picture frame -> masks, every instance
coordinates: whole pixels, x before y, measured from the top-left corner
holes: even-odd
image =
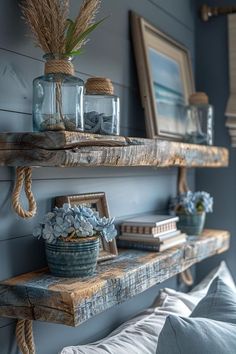
[[[184,46],[174,40],[170,37],[153,26],[140,16],[133,12],[131,13],[132,33],[133,43],[138,73],[139,83],[142,102],[142,106],[144,107],[147,133],[148,138],[162,138],[182,141],[184,140],[186,121],[186,116],[185,112],[189,97],[194,91],[194,82],[192,70],[192,66],[189,52]]]
[[[105,193],[103,192],[98,192],[96,193],[90,193],[74,195],[64,196],[59,196],[55,198],[55,206],[62,207],[66,203],[70,204],[71,206],[76,205],[82,204],[92,208],[98,211],[101,217],[106,216],[104,217],[110,218],[108,205]],[[115,258],[118,254],[118,252],[115,239],[108,243],[104,238],[100,240],[100,250],[98,258],[98,262],[109,260]]]

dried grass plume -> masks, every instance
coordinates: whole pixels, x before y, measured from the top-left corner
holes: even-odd
[[[23,0],[21,6],[23,17],[31,29],[36,45],[40,47],[45,53],[51,53],[65,55],[76,55],[80,54],[80,49],[86,42],[87,37],[102,21],[95,23],[95,18],[98,12],[102,0],[84,0],[82,4],[78,15],[75,20],[68,19],[70,0]]]

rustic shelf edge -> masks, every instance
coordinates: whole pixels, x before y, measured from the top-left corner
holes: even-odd
[[[97,167],[101,166],[110,167],[130,167],[134,166],[159,167],[227,167],[229,162],[229,154],[226,148],[211,146],[195,145],[156,139],[155,140],[140,138],[93,135],[84,133],[62,132],[49,132],[45,133],[0,133],[0,166],[24,166],[47,167],[75,167],[79,166],[90,167]]]
[[[92,317],[141,293],[154,285],[162,282],[177,274],[182,272],[191,266],[211,256],[224,252],[229,249],[230,236],[227,231],[213,230],[205,230],[202,236],[189,241],[186,245],[157,254],[157,253],[128,250],[121,251],[119,257],[111,261],[98,265],[97,275],[89,279],[80,280],[74,279],[57,278],[52,276],[45,270],[28,273],[5,281],[0,282],[0,316],[23,319],[38,320],[73,326],[77,326]]]

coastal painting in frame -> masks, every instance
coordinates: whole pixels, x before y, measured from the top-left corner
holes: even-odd
[[[148,23],[141,17],[132,12],[132,30],[135,53],[139,79],[139,83],[143,106],[145,111],[147,134],[149,138],[155,138],[160,137],[175,140],[184,140],[186,125],[186,107],[188,103],[189,96],[194,92],[194,87],[191,63],[190,57],[187,49]]]
[[[102,218],[104,216],[108,218],[110,217],[109,210],[107,202],[105,193],[101,192],[97,193],[80,194],[76,195],[56,197],[55,202],[55,206],[60,207],[65,203],[72,205],[70,206],[77,205],[84,205],[97,211]],[[100,239],[100,249],[99,253],[98,262],[99,262],[115,258],[118,254],[116,243],[116,239],[110,242],[106,242],[104,239]]]

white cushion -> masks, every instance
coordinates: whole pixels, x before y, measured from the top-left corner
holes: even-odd
[[[230,286],[235,288],[235,284],[225,263],[223,262],[213,271],[196,287],[188,294],[183,293],[167,288],[161,291],[160,295],[156,303],[156,307],[150,308],[142,314],[124,323],[114,331],[107,337],[92,344],[86,345],[68,347],[63,349],[60,354],[152,354],[156,352],[158,337],[164,325],[167,316],[172,314],[188,317],[199,301],[205,296],[212,281],[218,276],[222,278],[222,280]]]
[[[160,295],[160,299],[166,297],[165,302],[166,306],[176,300],[177,298],[183,302],[190,310],[192,312],[195,307],[200,301],[206,295],[211,284],[216,277],[218,277],[221,279],[234,290],[236,290],[235,284],[231,274],[225,262],[223,260],[218,267],[214,269],[195,287],[190,292],[186,294],[172,289],[166,288],[162,290]],[[160,301],[157,303],[160,305]]]
[[[123,324],[114,331],[107,337],[95,343],[88,345],[84,345],[73,347],[64,348],[60,354],[129,354],[150,354],[156,352],[158,337],[164,325],[167,316],[174,313],[184,316],[189,316],[190,312],[186,305],[178,299],[172,307],[169,303],[167,308],[155,308],[149,310],[149,314],[145,313]]]

